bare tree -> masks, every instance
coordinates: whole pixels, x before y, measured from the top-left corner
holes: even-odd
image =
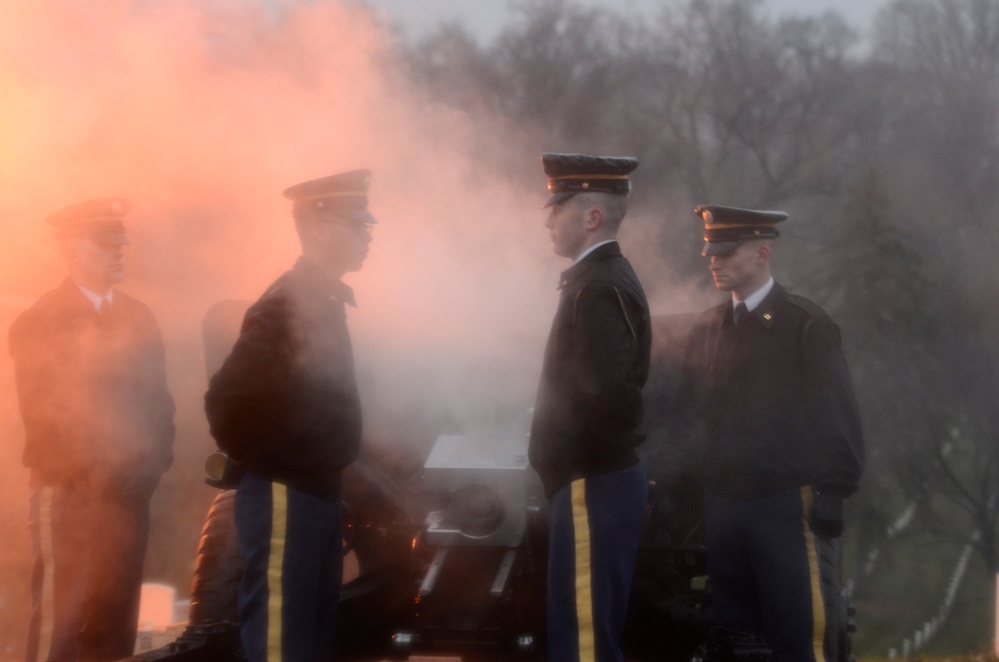
[[[785,19],[770,23],[761,13],[762,2],[692,0],[673,12],[666,13],[655,31],[647,32],[650,54],[647,81],[661,93],[645,98],[641,111],[658,119],[650,125],[659,162],[671,165],[694,199],[738,201],[746,206],[771,207],[802,197],[835,195],[848,165],[844,158],[853,139],[849,101],[852,65],[847,56],[854,37],[843,21],[832,13],[816,19]]]
[[[894,100],[888,136],[896,150],[893,156],[904,159],[913,166],[903,173],[908,182],[899,182],[916,209],[943,217],[959,218],[958,231],[940,236],[958,243],[973,235],[975,244],[993,253],[999,248],[999,237],[994,220],[999,212],[999,191],[995,185],[999,177],[999,5],[991,0],[895,0],[877,16],[876,31],[880,38],[873,58],[892,68],[895,81],[888,86]]]
[[[982,294],[999,290],[999,274],[991,265],[999,245],[999,121],[999,4],[989,0],[894,0],[877,17],[878,44],[873,60],[889,72],[884,90],[896,103],[882,106],[886,114],[879,152],[882,162],[906,163],[906,168],[894,168],[889,182],[908,227],[932,247],[923,272],[940,284],[938,295],[918,300],[935,322],[934,334],[920,335],[922,378],[919,382],[923,402],[912,410],[922,429],[898,464],[900,484],[921,506],[919,522],[932,533],[964,541],[972,530],[979,532],[975,545],[991,574],[997,571],[999,468],[999,427],[993,395],[999,388],[999,353],[994,340],[999,330],[999,315],[990,304],[983,305]]]

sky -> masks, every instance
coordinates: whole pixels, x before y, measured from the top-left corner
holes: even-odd
[[[488,42],[500,32],[511,16],[510,0],[363,0],[369,5],[383,13],[389,24],[400,27],[408,38],[418,39],[430,33],[443,22],[458,22],[482,41]],[[885,4],[886,0],[766,0],[765,4],[776,15],[818,15],[831,10],[838,12],[853,26],[862,30],[866,29],[877,10]],[[614,8],[622,12],[639,12],[654,16],[662,5],[673,0],[575,0],[581,4]]]

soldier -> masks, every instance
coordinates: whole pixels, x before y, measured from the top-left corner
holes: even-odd
[[[167,389],[163,342],[154,316],[146,306],[114,287],[123,280],[123,247],[128,244],[123,221],[131,203],[119,197],[80,202],[51,215],[70,276],[16,319],[9,332],[9,348],[14,361],[20,409],[25,429],[24,465],[30,469],[29,523],[34,557],[31,579],[32,608],[26,649],[27,661],[117,660],[134,653],[143,563],[148,539],[150,498],[161,476],[172,463],[174,403]]]
[[[353,291],[340,280],[346,273],[360,270],[367,255],[374,219],[366,208],[370,171],[358,170],[301,183],[283,192],[293,203],[292,213],[303,252],[293,268],[278,278],[246,313],[238,340],[220,370],[212,377],[205,401],[211,432],[220,447],[245,469],[235,499],[235,516],[240,549],[248,564],[238,600],[242,642],[250,662],[269,660],[331,660],[342,571],[340,480],[342,470],[357,457],[361,438],[361,411],[345,308],[354,305]]]
[[[647,480],[635,450],[643,437],[636,431],[642,417],[642,388],[648,374],[651,342],[650,316],[643,288],[615,239],[624,216],[631,187],[629,175],[638,165],[637,159],[548,153],[542,156],[552,195],[545,206],[550,209],[546,225],[550,231],[555,255],[574,260],[574,265],[562,274],[560,300],[546,350],[529,445],[529,459],[542,480],[549,506],[548,619],[548,659],[559,662],[581,660],[622,660],[620,641],[623,632],[641,524],[647,497]]]
[[[689,338],[677,401],[681,414],[681,427],[700,444],[709,574],[715,622],[736,632],[762,634],[778,660],[834,660],[836,613],[824,607],[838,600],[837,539],[843,531],[843,502],[857,489],[863,462],[863,442],[858,409],[840,343],[839,329],[819,306],[787,291],[771,276],[771,258],[778,224],[788,218],[785,213],[702,205],[694,210],[705,225],[705,254],[717,290],[731,293],[728,301],[701,314]]]

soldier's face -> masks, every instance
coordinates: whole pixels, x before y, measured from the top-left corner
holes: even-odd
[[[355,221],[346,217],[337,216],[322,222],[319,234],[324,261],[337,272],[347,273],[360,270],[369,252],[369,246],[372,240],[372,225]]]
[[[577,198],[575,196],[550,207],[545,226],[549,229],[554,253],[559,256],[574,259],[584,250],[587,239],[586,221],[583,207],[577,203]]]
[[[710,256],[709,266],[716,288],[721,291],[734,291],[742,298],[742,294],[750,294],[769,278],[769,247],[764,241],[748,241],[738,246],[734,251],[721,255]]]
[[[124,247],[121,243],[103,241],[98,237],[85,235],[68,239],[67,248],[71,274],[78,283],[101,295],[124,279]]]

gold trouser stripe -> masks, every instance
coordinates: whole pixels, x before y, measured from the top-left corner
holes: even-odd
[[[577,479],[571,483],[571,495],[575,545],[575,562],[576,608],[578,635],[579,662],[595,662],[595,640],[592,605],[590,542],[590,531],[585,489],[585,479]]]
[[[39,526],[39,551],[43,568],[43,574],[41,596],[41,615],[39,632],[38,649],[39,660],[48,660],[50,657],[54,627],[54,567],[55,563],[52,536],[52,516],[53,488],[45,487],[40,489]]]
[[[267,576],[268,594],[267,635],[267,662],[282,662],[282,611],[283,601],[282,584],[287,528],[287,487],[278,483],[272,483],[272,502],[271,533]]]
[[[813,622],[813,649],[816,661],[824,660],[823,646],[826,627],[825,607],[821,590],[821,576],[815,538],[809,523],[813,500],[813,493],[810,486],[802,486],[801,491],[803,506],[803,526],[810,573]]]

